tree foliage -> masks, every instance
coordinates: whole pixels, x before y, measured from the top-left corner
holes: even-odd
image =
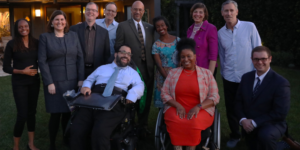
[[[239,10],[238,19],[245,21],[249,21],[255,23],[261,37],[263,45],[269,47],[273,51],[278,53],[285,52],[292,54],[294,58],[290,61],[300,67],[300,61],[296,61],[300,56],[300,1],[296,0],[236,0]],[[219,29],[226,24],[221,14],[221,5],[226,0],[203,0],[203,3],[207,6],[209,13],[209,17],[208,21],[213,24]],[[175,1],[173,0],[162,0],[162,13],[168,20],[172,20],[176,14],[176,5],[169,4]]]

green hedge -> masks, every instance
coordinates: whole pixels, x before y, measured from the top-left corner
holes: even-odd
[[[254,22],[258,30],[262,40],[263,45],[269,47],[273,51],[279,53],[289,53],[293,59],[285,60],[298,66],[300,66],[300,62],[296,59],[300,58],[300,0],[236,0],[239,10],[238,19],[246,21]],[[209,12],[209,22],[215,25],[219,29],[226,24],[221,14],[221,4],[226,0],[203,0],[207,7]],[[176,6],[174,0],[162,0],[162,15],[166,16],[170,22],[174,22],[176,12],[171,10],[175,10]],[[282,57],[279,54],[278,57]],[[275,58],[278,60],[281,58]]]

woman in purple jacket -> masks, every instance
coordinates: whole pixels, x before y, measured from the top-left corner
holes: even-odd
[[[192,7],[190,11],[191,16],[193,19],[195,23],[190,26],[187,31],[187,37],[190,38],[194,39],[196,43],[196,64],[201,67],[208,69],[213,73],[214,77],[216,76],[217,59],[218,51],[218,45],[217,28],[213,25],[211,24],[207,21],[208,17],[208,11],[206,7],[203,3],[197,3],[192,6]]]

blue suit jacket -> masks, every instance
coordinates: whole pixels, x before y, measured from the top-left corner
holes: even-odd
[[[282,132],[285,132],[286,126],[285,119],[288,113],[290,106],[290,85],[288,81],[283,77],[278,74],[271,69],[270,69],[258,89],[257,93],[255,97],[253,97],[253,88],[255,77],[256,71],[252,71],[247,73],[243,75],[237,92],[235,110],[237,116],[239,120],[242,118],[253,119],[257,125],[259,127],[265,124],[269,124],[270,123],[277,126]]]

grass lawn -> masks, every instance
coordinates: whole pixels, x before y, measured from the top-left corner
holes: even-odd
[[[13,146],[13,129],[16,118],[16,109],[13,97],[11,83],[11,76],[5,77],[0,77],[0,150],[11,150]],[[291,85],[291,106],[287,120],[289,127],[289,131],[292,136],[298,141],[300,141],[300,129],[299,127],[300,123],[300,119],[298,115],[300,114],[300,94],[297,92],[300,92],[300,70],[285,69],[280,67],[272,66],[272,69],[283,76],[288,79]],[[43,88],[41,88],[39,98],[37,110],[36,121],[36,133],[35,142],[36,146],[42,150],[47,150],[49,146],[48,133],[48,120],[50,115],[45,111],[44,97],[43,92]],[[223,92],[223,85],[220,74],[220,70],[218,70],[217,81],[219,87],[219,91],[221,99],[218,108],[221,114],[221,143],[222,141],[221,149],[226,149],[226,143],[229,138],[229,129],[226,117],[225,106]],[[154,150],[154,133],[156,120],[158,109],[152,107],[149,118],[149,129],[153,132],[146,140],[140,141],[138,145],[137,150]],[[58,150],[69,150],[62,144],[62,131],[60,130],[57,137],[57,144]],[[27,131],[26,126],[21,139],[21,150],[26,150],[27,138]],[[244,140],[242,140],[235,149],[240,150],[246,149]]]

